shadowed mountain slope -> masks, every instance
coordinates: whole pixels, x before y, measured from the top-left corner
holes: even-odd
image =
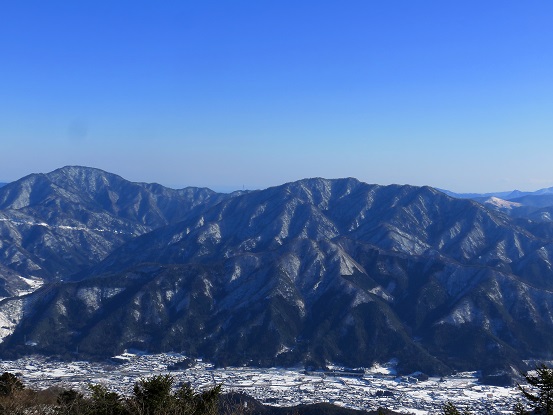
[[[117,247],[135,237],[158,227],[183,220],[228,196],[218,194],[208,189],[190,188],[174,190],[155,184],[132,183],[116,175],[96,169],[81,167],[65,167],[47,174],[33,174],[0,188],[0,263],[18,276],[29,279],[36,278],[47,281],[57,278],[64,278],[100,261]],[[3,273],[2,278],[8,278],[7,287],[15,284],[12,278]],[[8,290],[8,294],[16,294],[15,290]]]
[[[0,302],[0,314],[11,308],[20,310],[10,323],[13,333],[2,342],[1,354],[42,352],[62,354],[77,350],[85,356],[107,356],[133,346],[151,351],[177,350],[225,364],[256,364],[260,365],[337,362],[351,366],[366,366],[395,357],[400,359],[400,370],[445,373],[453,369],[497,369],[520,364],[523,358],[547,358],[553,346],[553,241],[550,230],[527,220],[515,220],[500,212],[470,200],[455,199],[429,187],[367,185],[354,179],[307,179],[259,191],[217,199],[217,203],[190,208],[181,221],[152,230],[127,241],[69,282],[47,286],[23,298]],[[103,211],[116,211],[112,202]]]

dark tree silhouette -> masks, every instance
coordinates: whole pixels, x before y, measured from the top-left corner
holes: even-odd
[[[115,392],[111,392],[103,385],[88,385],[89,388],[92,394],[90,400],[90,406],[91,412],[95,415],[123,415],[127,413],[127,411],[120,396]]]
[[[527,373],[524,376],[529,385],[534,388],[535,393],[526,389],[519,385],[518,386],[525,397],[533,408],[536,414],[545,415],[553,415],[553,370],[542,364],[535,368],[536,375],[532,375]]]
[[[466,409],[461,412],[451,401],[447,401],[442,407],[442,415],[469,415],[472,413]]]
[[[57,401],[57,405],[55,413],[61,415],[83,415],[87,413],[87,406],[83,394],[73,389],[69,389],[61,392],[58,396]]]
[[[513,409],[513,414],[516,415],[527,415],[528,413],[528,412],[522,402],[520,400],[516,402]]]
[[[0,377],[0,395],[5,397],[12,396],[15,391],[24,389],[23,383],[13,374],[9,372],[4,372]]]
[[[139,410],[141,414],[147,415],[151,415],[155,414],[163,409],[167,410],[167,409],[172,407],[174,398],[171,393],[174,380],[172,376],[168,375],[157,375],[149,378],[141,379],[135,383],[133,390],[135,406]]]

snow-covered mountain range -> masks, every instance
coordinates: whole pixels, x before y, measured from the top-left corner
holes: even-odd
[[[68,166],[45,175],[32,175],[0,188],[0,271],[6,298],[0,302],[1,356],[39,352],[71,356],[77,350],[81,357],[104,357],[132,347],[152,351],[176,350],[224,364],[325,364],[328,360],[350,366],[369,366],[375,361],[399,358],[400,370],[444,373],[456,369],[497,369],[520,365],[525,358],[549,358],[553,343],[553,222],[523,215],[511,216],[504,211],[528,205],[518,201],[485,203],[451,197],[431,187],[369,185],[353,179],[306,179],[259,191],[220,194],[199,188],[173,190],[157,185],[130,182],[101,170]]]
[[[522,218],[531,219],[537,222],[553,222],[553,187],[541,189],[533,192],[524,192],[517,190],[505,192],[488,193],[484,194],[472,193],[467,193],[461,194],[443,190],[444,193],[456,198],[471,199],[499,210],[515,218]]]
[[[499,192],[481,193],[458,193],[442,189],[438,189],[450,196],[457,198],[472,199],[484,199],[493,197],[508,200],[518,199],[519,198],[529,196],[538,196],[553,195],[553,187],[548,187],[550,188],[545,188],[534,191],[524,191],[516,190]]]

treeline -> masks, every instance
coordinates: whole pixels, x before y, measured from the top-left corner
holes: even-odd
[[[74,389],[64,389],[55,387],[39,391],[25,388],[22,382],[14,375],[7,372],[0,376],[0,415],[121,415],[381,415],[385,414],[398,415],[381,409],[377,411],[361,411],[324,403],[297,406],[292,408],[267,406],[246,395],[233,393],[223,395],[219,386],[200,392],[194,391],[187,383],[174,388],[174,378],[169,375],[158,375],[142,379],[136,382],[130,396],[122,396],[115,392],[108,390],[104,385],[88,385],[88,393],[84,394]]]
[[[174,378],[168,375],[157,375],[137,381],[134,386],[132,395],[128,397],[123,397],[117,393],[110,391],[103,385],[88,385],[90,393],[86,395],[73,389],[52,388],[40,391],[25,388],[23,384],[15,375],[6,372],[0,376],[0,414],[21,415],[47,414],[60,415],[217,415],[219,411],[219,404],[220,386],[201,392],[196,392],[189,385],[184,384],[174,390]]]

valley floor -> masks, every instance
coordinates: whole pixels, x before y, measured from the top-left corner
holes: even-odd
[[[224,392],[233,391],[245,393],[266,404],[282,406],[288,406],[318,402],[328,402],[351,408],[373,410],[382,407],[400,412],[420,414],[437,413],[443,404],[449,400],[459,407],[468,406],[473,413],[490,413],[511,412],[520,395],[516,388],[490,386],[478,384],[475,372],[468,372],[445,378],[431,378],[425,381],[417,381],[412,378],[400,378],[395,376],[392,371],[375,367],[358,376],[348,376],[340,373],[339,368],[332,374],[323,374],[315,372],[306,373],[302,368],[251,368],[241,367],[217,368],[199,360],[191,369],[170,371],[166,367],[184,359],[184,355],[168,353],[164,354],[138,356],[132,355],[124,356],[121,364],[105,364],[82,361],[62,362],[39,356],[26,357],[13,361],[0,361],[0,372],[18,373],[25,385],[37,389],[44,389],[53,385],[85,390],[88,383],[103,384],[115,391],[125,394],[130,393],[132,386],[139,378],[151,375],[168,373],[175,377],[175,383],[188,382],[197,390],[221,384]]]

